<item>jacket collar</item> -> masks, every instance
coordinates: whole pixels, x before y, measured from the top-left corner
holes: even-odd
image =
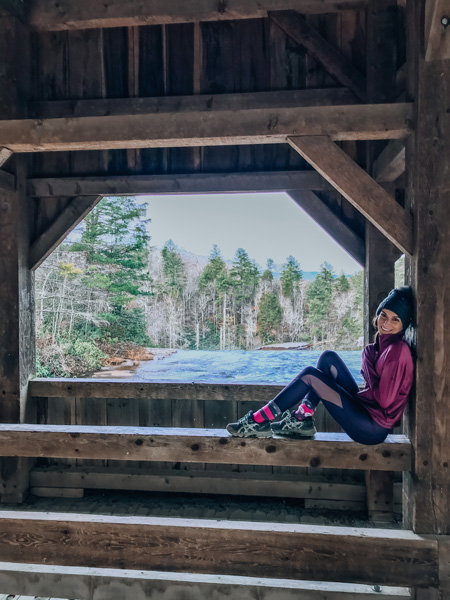
[[[379,350],[381,353],[388,347],[404,338],[404,332],[403,330],[396,334],[379,334],[377,339]]]

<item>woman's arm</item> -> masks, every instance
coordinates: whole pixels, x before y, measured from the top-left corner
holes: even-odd
[[[390,346],[381,360],[383,361],[379,368],[379,377],[378,381],[373,381],[374,386],[368,386],[372,388],[373,395],[379,406],[385,410],[403,400],[407,397],[413,382],[413,361],[408,347],[404,344],[397,346]]]

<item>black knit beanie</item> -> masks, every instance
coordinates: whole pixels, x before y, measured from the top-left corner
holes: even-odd
[[[401,320],[404,331],[411,324],[413,316],[413,301],[411,288],[407,286],[403,286],[398,288],[393,289],[383,301],[379,305],[376,311],[377,317],[383,309],[386,309],[396,313]]]

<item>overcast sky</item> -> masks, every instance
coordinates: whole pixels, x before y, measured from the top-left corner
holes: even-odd
[[[144,196],[136,198],[140,202],[148,202],[147,214],[151,221],[149,228],[152,245],[161,248],[168,239],[172,239],[176,245],[196,254],[209,257],[213,244],[217,244],[225,260],[232,260],[237,249],[241,247],[262,267],[266,267],[267,258],[272,258],[277,264],[285,262],[287,256],[292,255],[299,261],[301,269],[305,271],[318,271],[324,260],[333,265],[337,274],[341,273],[352,274],[361,270],[360,266],[303,211],[285,193],[256,193],[258,194],[183,195]]]

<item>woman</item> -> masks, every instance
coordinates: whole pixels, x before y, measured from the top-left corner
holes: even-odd
[[[383,442],[393,426],[398,424],[406,406],[413,381],[414,366],[410,349],[404,338],[404,332],[412,321],[413,307],[411,289],[405,286],[393,290],[378,306],[374,323],[377,329],[375,343],[367,345],[363,351],[361,372],[365,381],[365,388],[360,391],[350,372],[342,360],[335,352],[327,351],[320,356],[316,367],[307,367],[272,400],[258,411],[248,413],[236,423],[230,423],[226,428],[233,437],[270,437],[272,433],[292,437],[312,437],[316,432],[313,417],[315,409],[320,401],[349,436],[358,443],[374,445]],[[300,406],[293,413],[288,410],[300,402]],[[270,422],[283,413],[282,419],[278,422]]]

